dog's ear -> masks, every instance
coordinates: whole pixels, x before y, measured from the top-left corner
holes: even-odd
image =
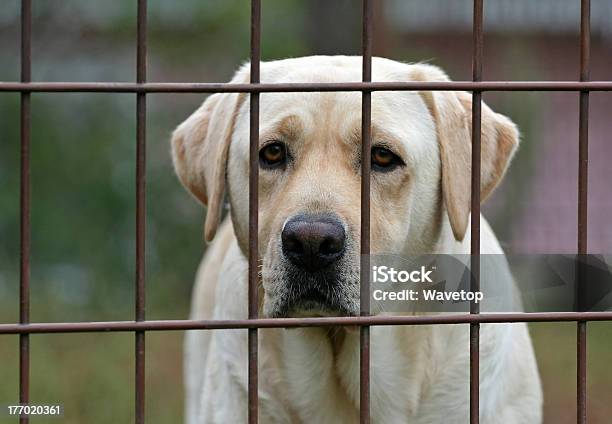
[[[224,195],[227,163],[229,149],[237,113],[246,96],[244,93],[219,93],[211,96],[188,118],[176,128],[172,135],[172,154],[175,170],[182,184],[202,203],[207,206],[207,211],[204,232],[205,239],[209,242],[213,238],[219,223]],[[248,81],[248,67],[243,66],[230,82],[234,83],[240,83]]]
[[[463,241],[467,228],[470,211],[471,189],[471,136],[472,94],[465,92],[456,92],[430,91],[421,93],[436,124],[442,169],[442,191],[445,205],[455,239]],[[482,103],[481,110],[481,182],[480,197],[482,202],[489,196],[501,180],[518,145],[519,135],[516,125],[508,118],[491,110],[486,104]],[[413,65],[412,79],[418,81],[449,81],[448,77],[438,68],[430,65]]]

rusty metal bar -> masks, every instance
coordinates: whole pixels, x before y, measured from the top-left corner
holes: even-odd
[[[136,126],[136,142],[137,146],[136,157],[136,268],[135,321],[145,321],[145,296],[146,292],[145,281],[146,260],[145,255],[146,220],[146,93],[140,91],[137,95]],[[135,424],[145,424],[145,333],[138,330],[135,334]],[[137,68],[136,77],[137,83],[145,83],[147,76],[147,0],[138,0],[137,5]]]
[[[369,273],[370,263],[369,259],[370,251],[370,185],[371,163],[371,91],[362,91],[362,126],[361,131],[362,139],[361,162],[361,225],[360,254],[361,258],[360,265],[360,316],[370,316],[370,296]],[[360,326],[360,424],[370,424],[370,326]],[[371,0],[363,0],[362,27],[362,82],[370,82],[372,78],[373,9]]]
[[[31,128],[30,93],[22,92],[21,97],[20,126],[20,162],[20,291],[20,324],[27,324],[30,320],[30,211],[31,207],[30,200],[30,166]],[[22,0],[21,5],[21,81],[28,84],[31,80],[31,0]],[[26,405],[29,401],[30,365],[30,346],[28,333],[21,333],[19,339],[19,402]],[[29,419],[27,415],[20,415],[20,423],[28,423]]]
[[[259,146],[259,104],[260,96],[258,92],[252,92],[250,96],[250,138],[249,161],[249,229],[248,276],[248,319],[258,319],[258,291],[259,271],[258,236],[258,198],[259,164],[258,154]],[[248,329],[248,424],[256,424],[258,420],[258,334],[257,327]],[[251,0],[250,57],[250,84],[256,84],[260,83],[261,39],[261,0]]]
[[[579,95],[579,162],[578,185],[578,227],[577,247],[579,256],[587,254],[588,208],[588,136],[589,114],[589,91],[581,91]],[[577,326],[577,424],[583,424],[587,423],[587,401],[586,397],[587,385],[587,321],[578,321]],[[580,31],[580,82],[590,80],[590,0],[581,0]],[[582,270],[583,266],[579,260],[578,267],[577,293],[578,307],[582,307],[582,293],[581,286],[588,283],[585,279]]]
[[[340,91],[468,91],[477,90],[482,92],[491,91],[612,91],[612,81],[485,81],[477,82],[469,81],[427,82],[405,81],[395,82],[348,82],[326,83],[279,83],[249,84],[174,82],[151,82],[147,83],[111,82],[0,82],[0,92],[93,92],[136,93],[140,92],[153,93],[217,93],[240,92],[252,93],[273,92],[317,92]]]
[[[371,316],[338,317],[288,318],[269,318],[226,320],[161,320],[137,321],[81,322],[47,323],[15,324],[0,324],[0,335],[11,334],[25,334],[109,332],[205,330],[263,328],[288,328],[311,327],[350,326],[425,325],[486,323],[549,322],[612,321],[612,312],[558,312],[554,313],[495,313],[432,315],[390,316],[375,315]]]
[[[472,137],[471,172],[471,223],[470,227],[471,247],[470,265],[471,274],[470,291],[475,292],[480,290],[480,201],[481,169],[481,112],[482,92],[474,90],[472,96],[472,125],[471,129]],[[479,424],[479,369],[480,323],[476,322],[470,324],[470,424]],[[483,36],[483,0],[473,0],[473,40],[472,63],[472,80],[477,82],[482,80]],[[470,308],[470,314],[476,314],[480,312],[479,304],[471,301]]]
[[[257,328],[329,326],[360,326],[360,421],[369,424],[370,346],[370,325],[470,324],[470,423],[479,423],[479,323],[538,322],[577,322],[577,423],[586,424],[586,346],[588,321],[612,321],[612,312],[479,314],[478,304],[471,304],[470,314],[435,316],[369,316],[369,283],[370,209],[371,92],[376,91],[424,90],[473,91],[472,118],[471,239],[472,290],[479,289],[480,215],[480,152],[482,91],[580,91],[578,206],[578,254],[587,254],[588,176],[588,127],[590,91],[612,91],[612,81],[590,81],[590,0],[581,0],[580,58],[580,81],[482,81],[483,0],[474,0],[473,43],[473,77],[471,82],[371,82],[372,36],[372,0],[363,0],[363,81],[342,83],[308,83],[260,84],[260,38],[261,0],[251,0],[251,71],[250,84],[187,83],[146,83],[146,0],[138,0],[137,37],[137,83],[109,82],[74,83],[70,82],[31,82],[31,0],[21,0],[21,82],[0,82],[0,92],[21,92],[20,273],[20,303],[19,324],[0,324],[0,334],[20,334],[20,403],[29,402],[29,334],[116,331],[135,331],[135,371],[136,423],[144,423],[145,379],[145,332],[199,329],[248,329],[249,356],[248,407],[249,423],[257,423],[258,403],[257,380],[258,375]],[[30,95],[34,92],[104,92],[137,94],[136,223],[136,282],[135,321],[66,323],[29,323],[30,271]],[[193,93],[236,92],[250,93],[249,266],[249,303],[248,320],[179,320],[145,321],[146,113],[146,93]],[[360,317],[258,319],[258,169],[259,95],[264,92],[314,92],[319,91],[362,91],[361,280]],[[28,423],[28,417],[20,417],[20,423]]]

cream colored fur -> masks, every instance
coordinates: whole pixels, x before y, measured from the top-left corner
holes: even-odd
[[[372,96],[372,142],[382,140],[399,151],[407,166],[386,175],[373,173],[371,183],[371,247],[373,253],[470,253],[469,206],[471,94],[452,92],[375,92]],[[348,251],[354,258],[346,263],[345,278],[352,281],[358,266],[359,214],[359,158],[361,94],[349,93],[265,93],[261,95],[260,143],[273,139],[292,139],[297,159],[285,174],[260,170],[259,250],[262,266],[260,315],[272,315],[284,284],[279,270],[284,261],[278,247],[280,230],[287,218],[301,211],[335,211],[345,222],[350,235]],[[248,159],[248,94],[215,94],[173,133],[173,157],[179,178],[195,197],[208,206],[205,234],[209,240],[215,236],[198,271],[193,296],[191,319],[247,319]],[[373,423],[467,423],[469,415],[469,326],[460,325],[371,327],[371,410]],[[259,329],[259,418],[261,423],[358,423],[359,399],[359,332],[349,328]],[[185,362],[186,392],[186,423],[244,423],[247,420],[247,335],[245,330],[187,331]],[[541,422],[542,396],[536,363],[526,324],[482,324],[480,343],[480,423],[533,424]],[[361,80],[361,57],[327,57],[319,56],[268,62],[261,65],[262,82],[324,82]],[[512,121],[482,105],[482,199],[486,198],[501,180],[518,142],[518,133]],[[380,58],[373,58],[373,81],[448,80],[437,67],[422,64],[408,65]],[[485,219],[481,217],[481,253],[502,253],[502,249]],[[224,193],[228,195],[231,214],[217,230]],[[344,286],[349,307],[359,300],[352,285]],[[515,284],[507,270],[500,270],[500,284],[511,288]],[[248,82],[248,66],[240,69],[232,82]]]

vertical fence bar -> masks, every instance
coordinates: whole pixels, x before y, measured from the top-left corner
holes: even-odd
[[[577,245],[579,257],[587,254],[588,204],[588,132],[589,110],[589,91],[581,91],[579,95],[579,162],[578,185],[578,238]],[[583,424],[587,422],[586,388],[587,348],[587,321],[578,321],[577,326],[577,424]],[[581,0],[580,47],[580,81],[588,81],[590,77],[590,0]],[[582,260],[578,260],[578,266],[577,297],[579,310],[582,311],[582,286],[587,283],[581,270],[584,264]]]
[[[136,129],[137,137],[136,168],[136,282],[135,315],[136,321],[145,321],[145,270],[146,266],[145,249],[146,225],[146,93],[137,93]],[[136,331],[135,336],[135,424],[143,424],[145,420],[145,331]],[[147,0],[138,0],[137,7],[137,83],[146,83],[147,59]]]
[[[472,276],[471,283],[471,292],[480,291],[480,187],[481,165],[481,110],[482,92],[473,90],[472,109],[472,146],[471,169],[471,269]],[[480,323],[471,323],[470,328],[470,424],[478,424],[479,420],[479,355]],[[483,29],[483,0],[474,0],[473,25],[472,80],[477,81],[482,81]],[[470,306],[470,312],[476,314],[480,312],[478,303],[472,302]]]
[[[248,319],[254,319],[258,317],[258,283],[259,279],[258,230],[258,189],[259,167],[258,153],[259,145],[259,92],[250,94],[250,113],[249,188],[249,242],[248,265]],[[248,420],[249,424],[256,424],[258,420],[258,328],[250,328],[248,332]],[[260,0],[251,0],[250,83],[260,83],[260,63],[261,57],[260,46],[261,4]]]
[[[31,126],[30,101],[30,93],[22,92],[21,97],[20,126],[20,217],[20,324],[29,324],[30,316],[30,174],[30,130]],[[21,82],[31,82],[31,0],[22,0],[21,5]],[[19,402],[26,405],[29,401],[29,377],[30,363],[29,334],[21,334],[19,340],[20,347],[19,376]],[[28,415],[21,415],[19,423],[29,423]]]
[[[27,324],[30,320],[30,151],[31,131],[30,92],[22,91],[21,96],[20,139],[21,163],[20,198],[20,324]],[[136,288],[135,311],[136,321],[145,321],[145,267],[146,197],[146,92],[137,92],[136,218]],[[258,318],[258,186],[259,92],[252,92],[250,97],[249,240],[249,287],[248,318]],[[371,90],[364,90],[362,94],[362,143],[361,224],[360,315],[365,316],[370,314],[369,270],[370,236]],[[480,286],[480,204],[481,110],[482,92],[474,89],[472,109],[471,234],[471,291],[478,291]],[[588,184],[588,142],[589,90],[580,91],[578,205],[578,255],[587,254]],[[370,423],[370,325],[363,325],[360,330],[360,423]],[[577,423],[586,424],[586,363],[587,321],[577,321]],[[252,327],[248,332],[248,423],[256,423],[258,419],[258,329]],[[470,424],[479,423],[479,323],[471,323],[470,328]],[[135,402],[135,422],[144,424],[145,378],[145,332],[138,330],[135,334]],[[31,0],[21,0],[21,82],[31,82]],[[590,0],[581,0],[580,55],[580,81],[590,81]],[[260,83],[260,42],[261,0],[251,0],[251,64],[250,83]],[[483,0],[474,0],[473,31],[473,81],[482,81],[483,33]],[[364,83],[372,80],[372,0],[363,0],[362,67]],[[146,83],[146,28],[147,0],[138,0],[137,35],[137,83]],[[20,403],[29,403],[29,333],[20,334]],[[472,302],[470,312],[476,314],[480,313],[478,304]],[[28,423],[28,416],[21,416],[20,423]],[[581,277],[578,284],[585,284]]]
[[[361,229],[360,252],[361,259],[360,268],[360,316],[370,315],[369,257],[370,253],[370,185],[371,163],[371,91],[362,91],[362,141],[361,162],[362,166],[361,185]],[[361,326],[360,331],[360,423],[365,424],[370,423],[370,326]],[[363,0],[362,33],[362,80],[369,83],[372,78],[372,46],[373,6],[371,0]]]

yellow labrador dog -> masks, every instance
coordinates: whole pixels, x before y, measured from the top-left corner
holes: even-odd
[[[260,315],[267,317],[357,315],[359,311],[360,168],[361,160],[371,160],[371,252],[408,255],[422,253],[469,253],[471,95],[464,92],[397,92],[372,93],[372,152],[369,158],[360,158],[361,92],[267,93],[261,94],[259,154],[259,250],[261,257]],[[172,138],[173,162],[181,182],[208,209],[204,232],[211,244],[198,271],[194,292],[191,319],[247,319],[247,290],[249,99],[248,94],[215,94],[175,130]],[[373,423],[467,423],[469,414],[469,330],[467,325],[373,327],[371,331],[371,410]],[[261,423],[358,423],[359,399],[359,331],[344,328],[260,329],[259,362],[259,415]],[[187,332],[185,370],[187,395],[186,418],[187,423],[246,423],[247,405],[247,335],[245,330]],[[490,324],[482,326],[480,354],[480,423],[541,423],[542,397],[538,372],[526,324]],[[262,83],[361,81],[361,57],[316,56],[261,63]],[[482,199],[486,199],[501,180],[518,143],[518,132],[513,122],[482,104]],[[447,75],[434,66],[373,58],[373,81],[448,81]],[[487,222],[481,217],[482,253],[503,253]],[[240,68],[231,83],[249,82],[248,66]],[[225,196],[230,204],[230,218],[220,223]],[[510,278],[498,284],[515,284]]]

